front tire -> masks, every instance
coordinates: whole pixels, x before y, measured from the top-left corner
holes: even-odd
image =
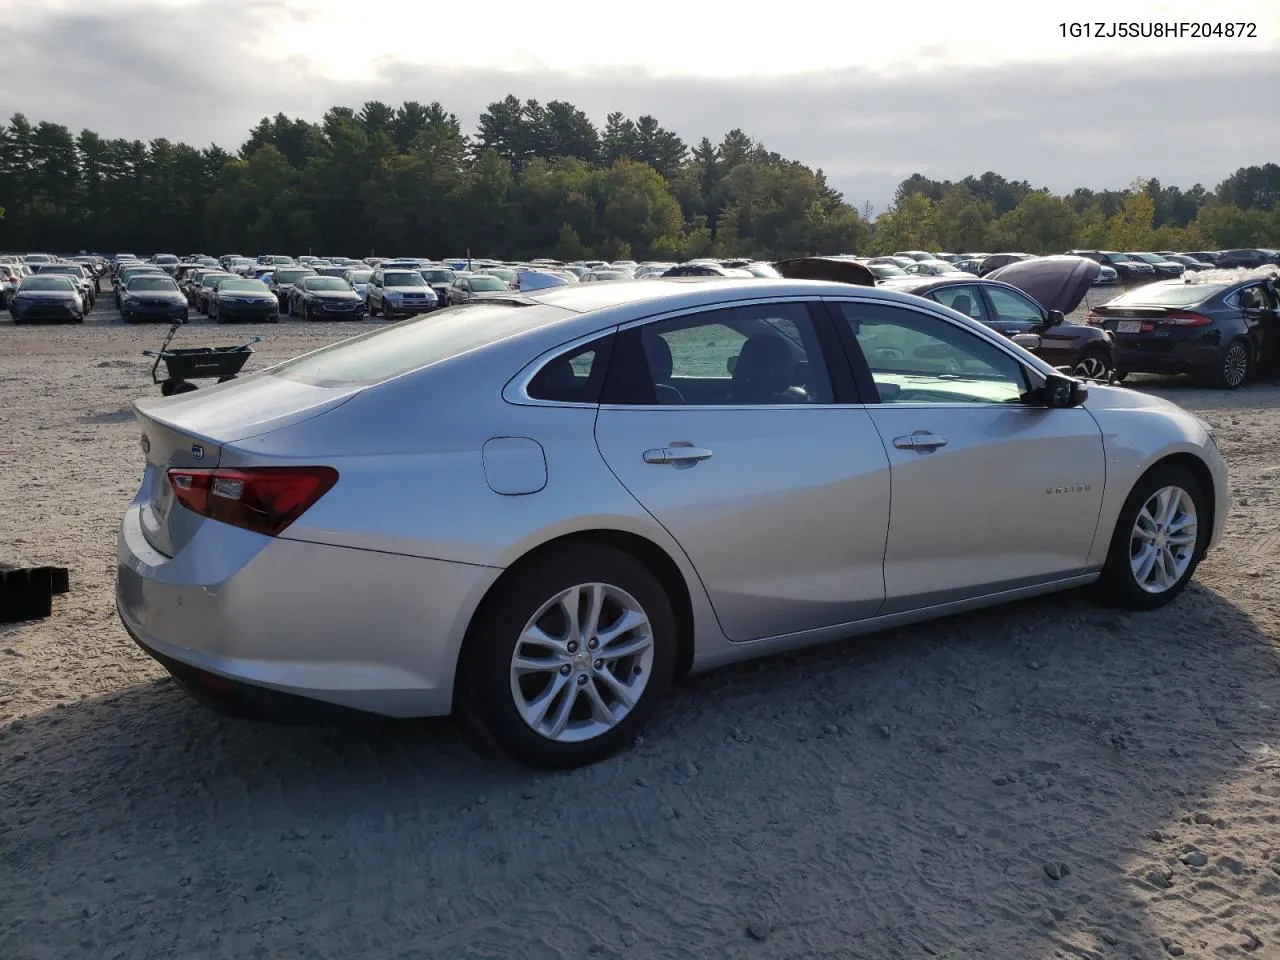
[[[460,666],[460,705],[467,719],[500,748],[522,764],[549,769],[570,769],[601,761],[630,744],[668,690],[675,670],[677,643],[675,616],[664,588],[648,569],[630,555],[609,547],[592,545],[562,548],[510,576],[487,601],[469,631]]]
[[[1141,478],[1130,493],[1119,516],[1100,583],[1107,594],[1119,605],[1133,610],[1151,610],[1168,604],[1185,589],[1202,557],[1210,536],[1211,517],[1206,496],[1199,483],[1189,470],[1176,464],[1156,466]]]
[[[1104,382],[1108,382],[1113,372],[1109,358],[1102,350],[1092,349],[1085,352],[1073,367],[1073,376],[1080,378]]]

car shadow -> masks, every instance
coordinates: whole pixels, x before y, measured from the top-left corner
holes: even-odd
[[[1280,904],[1280,876],[1253,862],[1190,868],[1177,859],[1186,849],[1230,846],[1236,826],[1222,807],[1279,744],[1277,663],[1273,643],[1243,611],[1198,584],[1172,606],[1149,614],[1117,613],[1076,592],[735,666],[684,681],[634,747],[613,760],[581,771],[551,775],[478,759],[449,722],[379,722],[295,728],[226,719],[205,711],[165,678],[11,723],[0,743],[0,955],[385,957],[456,956],[979,956],[1016,958],[1157,956],[1177,906],[1200,897],[1218,905],[1240,883]],[[1225,912],[1198,920],[1208,938],[1235,922]]]

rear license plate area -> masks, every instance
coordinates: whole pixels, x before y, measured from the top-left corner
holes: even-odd
[[[1117,324],[1117,333],[1135,334],[1141,332],[1142,325],[1142,321],[1119,321]]]

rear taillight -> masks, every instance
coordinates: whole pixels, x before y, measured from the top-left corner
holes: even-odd
[[[337,471],[329,467],[268,467],[270,468],[170,469],[168,478],[177,500],[193,512],[235,526],[275,537],[296,520],[335,484],[338,478]]]
[[[1160,319],[1161,323],[1170,325],[1200,327],[1212,325],[1212,319],[1204,315],[1192,312],[1174,310],[1167,313]]]
[[[1085,322],[1088,325],[1097,326],[1101,326],[1106,319],[1091,308],[1086,315]]]

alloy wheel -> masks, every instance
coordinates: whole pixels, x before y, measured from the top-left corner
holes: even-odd
[[[1094,355],[1088,355],[1079,360],[1073,369],[1073,375],[1080,378],[1095,380],[1106,380],[1109,371],[1106,363],[1101,357]]]
[[[1240,385],[1247,375],[1249,363],[1249,352],[1244,344],[1238,342],[1231,345],[1224,355],[1222,377],[1224,383],[1229,387],[1235,387]]]
[[[653,668],[654,644],[650,619],[638,601],[629,593],[611,584],[583,583],[561,591],[542,605],[526,624],[516,644],[510,666],[510,688],[518,713],[531,729],[550,740],[563,743],[581,742],[602,735],[627,717],[643,695]]]
[[[1173,588],[1184,576],[1194,557],[1198,532],[1196,508],[1190,493],[1178,486],[1165,486],[1155,491],[1138,511],[1130,537],[1130,569],[1138,586],[1147,593],[1158,594]]]

